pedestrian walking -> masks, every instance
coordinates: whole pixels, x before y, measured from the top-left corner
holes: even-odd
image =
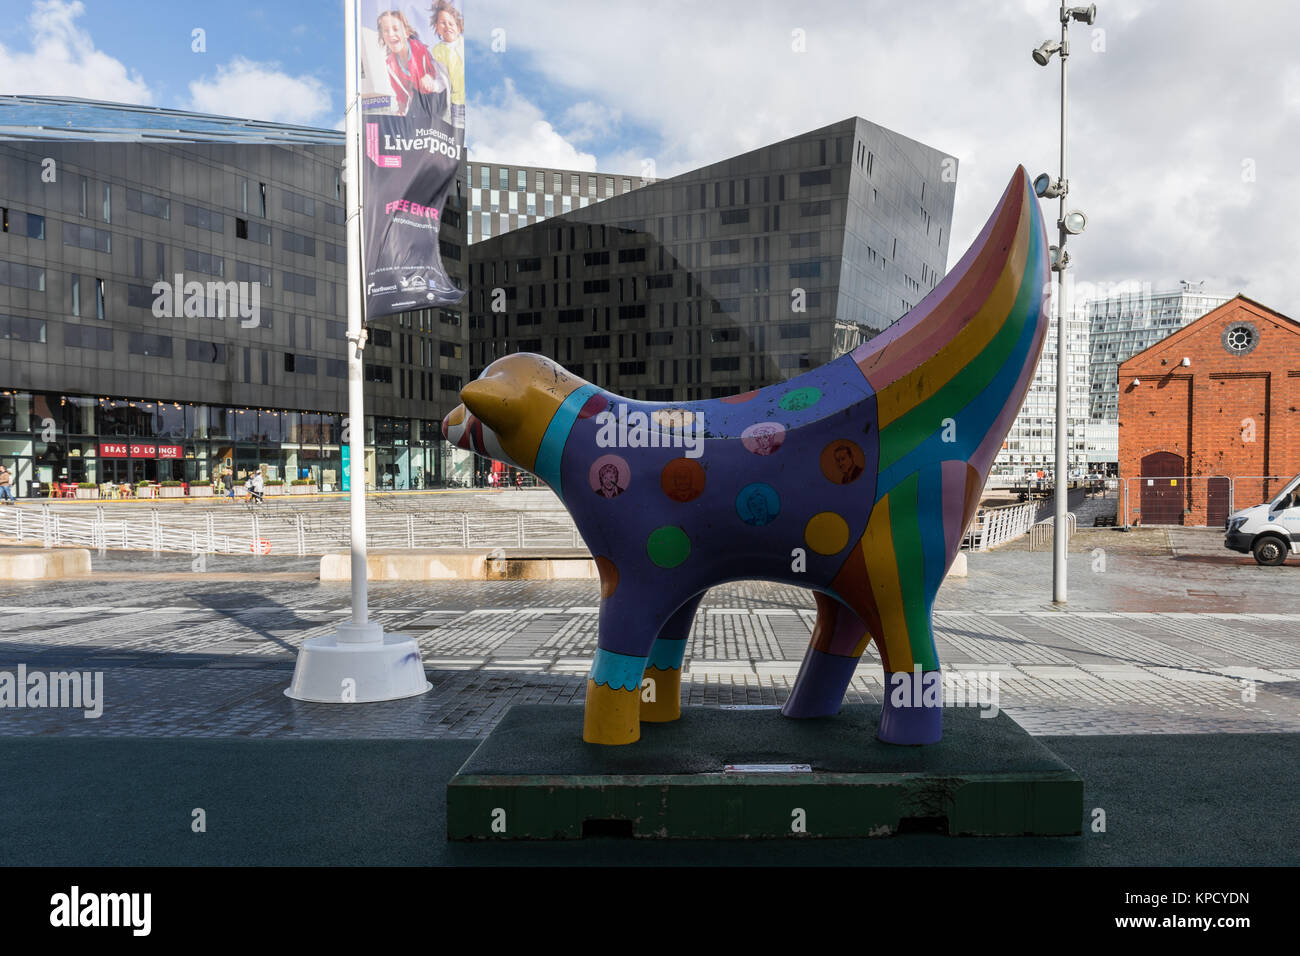
[[[12,505],[16,504],[13,491],[12,480],[12,475],[5,466],[0,465],[0,502]]]

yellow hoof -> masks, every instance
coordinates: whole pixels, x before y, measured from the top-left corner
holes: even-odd
[[[681,671],[677,669],[660,670],[654,667],[648,667],[644,674],[640,702],[640,720],[650,722],[669,722],[679,719],[681,715]]]
[[[639,692],[597,684],[588,678],[584,718],[583,741],[589,743],[608,745],[624,745],[633,743],[640,739],[639,726],[640,696]]]

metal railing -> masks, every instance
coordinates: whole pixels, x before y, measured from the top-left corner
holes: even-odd
[[[1054,515],[1032,525],[1030,532],[1030,551],[1050,550],[1054,545],[1055,525],[1055,517]],[[1071,512],[1066,512],[1066,546],[1076,530],[1076,516]]]
[[[243,512],[168,514],[165,522],[159,508],[134,509],[128,514],[108,517],[103,506],[72,512],[44,505],[0,509],[0,536],[22,543],[39,542],[45,547],[73,546],[158,552],[247,554],[268,553],[304,556],[348,548],[350,524],[346,513],[335,511],[261,513],[254,507]],[[367,547],[393,549],[583,547],[583,542],[569,514],[562,511],[492,510],[473,511],[370,512],[367,522]]]
[[[1023,503],[980,510],[964,536],[962,551],[985,551],[1025,534],[1033,527],[1037,506],[1031,503]]]

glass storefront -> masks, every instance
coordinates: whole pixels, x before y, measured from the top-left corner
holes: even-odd
[[[268,479],[309,479],[318,491],[341,491],[343,414],[210,406],[193,404],[0,390],[0,461],[14,473],[15,494],[22,497],[46,496],[52,483],[220,480],[227,468],[237,484],[260,467]],[[367,452],[365,465],[367,488],[395,491],[445,487],[447,476],[472,474],[474,455],[452,447],[441,438],[440,422],[366,417]]]

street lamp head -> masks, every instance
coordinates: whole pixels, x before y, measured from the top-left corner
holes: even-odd
[[[1096,14],[1096,4],[1091,4],[1085,7],[1076,7],[1067,9],[1067,14],[1075,20],[1090,25],[1095,24]]]
[[[1065,191],[1060,181],[1054,181],[1049,174],[1043,173],[1036,177],[1033,183],[1035,194],[1041,198],[1056,198],[1063,194]]]
[[[1060,51],[1061,45],[1059,41],[1054,41],[1048,40],[1043,43],[1033,51],[1032,55],[1035,62],[1042,66],[1046,66],[1050,60],[1052,55]]]
[[[1072,235],[1077,235],[1083,232],[1086,227],[1087,221],[1086,216],[1080,210],[1072,210],[1067,213],[1062,221],[1062,225],[1066,232]]]

